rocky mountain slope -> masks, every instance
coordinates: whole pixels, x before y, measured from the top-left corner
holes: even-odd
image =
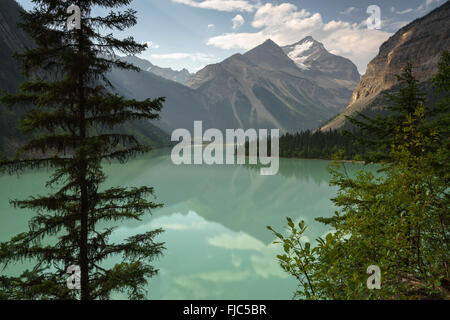
[[[17,26],[20,20],[20,13],[21,7],[13,0],[0,0],[0,95],[4,91],[13,93],[24,79],[20,73],[17,61],[13,56],[14,52],[20,52],[25,46],[32,47],[34,42]],[[21,144],[24,138],[17,129],[18,122],[21,117],[21,111],[13,110],[9,110],[0,105],[0,152],[4,152],[11,155],[17,147]],[[123,132],[132,133],[143,142],[154,146],[167,144],[169,140],[168,135],[160,129],[147,121],[136,121],[127,124],[117,129]]]
[[[15,1],[9,0],[2,0],[0,3],[0,94],[5,91],[13,92],[24,79],[18,71],[18,63],[13,57],[13,53],[22,50],[24,46],[31,46],[32,42],[21,29],[17,28],[17,24],[20,19],[20,7]],[[0,106],[0,151],[17,147],[17,141],[21,139],[20,132],[17,130],[16,125],[18,119],[19,113],[8,110]]]
[[[189,79],[192,76],[187,69],[183,69],[179,71],[174,70],[170,68],[163,68],[152,64],[150,61],[133,56],[127,56],[122,59],[140,68],[144,71],[148,71],[154,74],[164,78],[170,80],[183,84],[185,84]]]
[[[13,53],[20,51],[26,46],[31,46],[32,42],[22,30],[16,27],[20,20],[20,6],[14,1],[6,0],[4,1],[0,1],[0,57],[1,61],[0,80],[0,88],[7,90],[16,88],[19,83],[21,82],[22,78],[18,72],[18,66],[16,61],[13,57]]]
[[[295,131],[315,128],[322,122],[336,114],[344,108],[350,99],[352,90],[356,87],[359,77],[356,66],[348,60],[331,54],[318,42],[309,37],[293,45],[281,48],[270,39],[244,54],[236,54],[220,63],[207,66],[190,78],[186,85],[200,93],[206,100],[208,112],[221,118],[233,127],[254,128],[278,128],[284,131]],[[304,51],[307,55],[305,59],[297,56]],[[303,47],[311,46],[303,51],[298,49]]]
[[[427,82],[437,73],[437,63],[443,50],[450,50],[450,1],[421,18],[416,20],[399,30],[380,47],[379,53],[368,65],[366,74],[362,78],[352,97],[351,102],[343,112],[321,128],[321,130],[339,129],[345,124],[345,116],[349,116],[359,111],[370,112],[381,109],[386,100],[382,98],[382,92],[393,88],[397,83],[395,75],[399,74],[409,61],[413,64],[415,77],[421,82],[423,87],[428,87]]]
[[[196,120],[203,120],[205,127],[214,127],[222,121],[219,119],[214,120],[212,115],[208,113],[203,97],[192,89],[179,83],[169,80],[163,78],[150,72],[145,71],[137,72],[114,69],[108,74],[108,78],[118,93],[126,97],[141,100],[149,98],[166,97],[166,101],[162,110],[160,120],[152,123],[168,133],[177,128],[193,129],[193,122]]]

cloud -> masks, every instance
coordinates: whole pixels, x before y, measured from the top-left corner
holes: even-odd
[[[214,28],[216,26],[213,24],[208,24],[207,28],[208,26],[208,29]]]
[[[180,213],[176,213],[172,215],[167,217],[163,217],[155,219],[154,221],[150,223],[150,227],[153,229],[161,228],[165,230],[181,231],[182,230],[199,230],[203,229],[207,227],[207,223],[204,219],[198,218],[194,215],[194,213],[190,211],[187,216]]]
[[[425,11],[429,8],[428,7],[435,3],[439,3],[443,0],[425,0],[425,2],[418,7],[415,11],[419,12],[424,11]]]
[[[215,60],[216,58],[215,56],[211,54],[201,53],[185,53],[181,52],[179,53],[157,54],[153,54],[149,56],[153,59],[157,59],[176,60],[189,59],[196,62],[209,62]]]
[[[157,49],[161,47],[158,44],[154,43],[151,41],[147,41],[145,42],[140,43],[143,44],[147,44],[148,49]]]
[[[188,225],[173,223],[161,223],[159,224],[152,224],[152,227],[155,228],[161,228],[165,230],[188,230],[189,228],[189,226]]]
[[[229,234],[225,233],[218,236],[212,237],[207,239],[208,243],[213,246],[227,249],[242,250],[246,250],[263,251],[266,246],[263,242],[248,235],[243,233],[237,234]]]
[[[242,257],[233,253],[231,256],[231,261],[232,265],[236,268],[238,268],[242,265],[243,259]]]
[[[243,49],[247,50],[252,48],[260,44],[264,41],[264,35],[261,31],[257,33],[228,33],[208,39],[207,44],[209,45],[218,47],[224,49]]]
[[[400,15],[410,13],[416,10],[413,10],[415,9],[410,8],[400,11],[395,12]]]
[[[381,44],[393,34],[379,30],[369,30],[364,25],[365,21],[359,24],[336,20],[325,23],[320,13],[311,13],[303,9],[299,9],[291,3],[286,3],[275,5],[269,3],[257,9],[251,25],[260,30],[252,33],[227,33],[209,38],[206,44],[225,49],[241,49],[248,50],[262,43],[269,38],[282,46],[295,43],[307,36],[311,36],[324,44],[327,50],[350,59],[356,64],[360,72],[364,73],[368,63],[377,53]]]
[[[204,280],[210,282],[217,282],[221,283],[232,282],[240,282],[251,276],[253,274],[248,270],[238,270],[240,271],[233,270],[229,270],[223,269],[225,270],[219,270],[211,272],[200,273],[192,275],[191,274],[191,278]]]
[[[411,8],[410,8],[400,11],[395,11],[395,8],[393,7],[391,8],[391,12],[395,12],[397,14],[401,15],[413,12],[423,13],[425,11],[433,4],[435,3],[437,4],[441,2],[443,0],[426,0],[415,9]]]
[[[386,31],[390,31],[395,32],[405,26],[409,24],[412,21],[402,20],[398,21],[388,20],[384,20],[383,22],[382,20],[383,26],[383,27]]]
[[[340,14],[347,15],[353,13],[351,12],[355,12],[359,10],[355,7],[350,7],[348,8],[344,11],[340,12]]]
[[[249,255],[251,264],[253,268],[252,274],[256,274],[263,278],[267,278],[273,276],[281,278],[286,278],[288,275],[282,271],[275,256],[279,253],[279,247],[271,243],[267,245],[255,238],[244,233],[232,234],[225,233],[220,235],[213,237],[207,239],[208,243],[213,246],[230,250],[254,251],[251,255]],[[240,267],[243,262],[239,259],[235,261],[232,255],[232,263],[235,268]]]
[[[310,13],[303,9],[300,11],[298,11],[296,6],[290,3],[284,3],[280,5],[274,5],[267,3],[256,11],[254,19],[252,26],[256,28],[277,26],[284,24],[287,26],[295,27],[295,26],[299,27],[303,24],[313,20],[318,16],[313,17],[313,19],[309,19],[306,17],[310,16]]]
[[[246,0],[204,0],[200,1],[192,0],[170,0],[173,2],[182,4],[197,8],[207,9],[214,10],[230,12],[235,11],[241,11],[250,12],[254,11],[258,4],[254,1]]]
[[[242,15],[238,14],[232,19],[233,29],[237,29],[243,25],[244,25],[245,21]]]
[[[437,3],[439,3],[443,0],[426,0],[425,3],[425,4],[427,7],[431,5],[436,2]]]

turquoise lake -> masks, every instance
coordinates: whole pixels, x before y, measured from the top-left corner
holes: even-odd
[[[160,270],[158,275],[149,281],[148,299],[291,299],[296,287],[295,280],[284,273],[277,263],[276,255],[281,252],[280,246],[272,244],[274,237],[265,227],[269,225],[278,230],[283,230],[286,215],[296,220],[305,220],[308,225],[307,238],[311,241],[329,232],[327,227],[313,220],[317,217],[331,216],[336,209],[330,200],[336,193],[336,189],[329,186],[330,175],[327,170],[330,161],[291,159],[280,159],[280,170],[276,176],[261,176],[259,170],[248,166],[229,165],[213,166],[203,165],[177,166],[171,163],[170,150],[157,150],[124,165],[114,164],[104,166],[108,177],[106,186],[154,186],[158,203],[163,203],[164,207],[153,211],[153,215],[148,215],[140,222],[127,222],[117,225],[111,240],[117,242],[131,235],[162,227],[165,231],[157,240],[165,243],[166,251],[153,264]],[[21,177],[0,175],[0,242],[8,241],[14,234],[27,230],[27,222],[34,212],[10,207],[9,199],[22,199],[34,194],[47,194],[44,185],[50,173],[44,171],[24,173]],[[360,164],[347,163],[347,169],[353,171],[364,167]],[[20,270],[24,266],[17,266],[3,271]]]

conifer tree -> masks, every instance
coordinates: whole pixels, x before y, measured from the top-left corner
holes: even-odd
[[[128,121],[157,119],[165,98],[143,101],[127,100],[115,93],[106,76],[108,71],[114,68],[138,70],[137,68],[120,60],[116,54],[136,55],[147,46],[136,43],[133,38],[118,39],[111,33],[105,35],[104,30],[111,29],[121,31],[136,24],[136,11],[126,8],[122,12],[115,9],[131,4],[132,0],[33,0],[34,10],[23,12],[21,26],[34,40],[35,46],[17,55],[27,80],[20,87],[18,93],[5,95],[1,101],[11,107],[33,106],[20,122],[20,129],[31,138],[18,150],[14,158],[1,161],[0,168],[13,175],[29,169],[50,168],[53,174],[46,185],[53,193],[46,195],[37,195],[28,199],[11,201],[15,207],[35,210],[36,214],[29,222],[29,230],[0,245],[0,263],[6,266],[17,261],[31,260],[36,266],[17,277],[1,276],[0,281],[0,294],[2,298],[19,299],[108,299],[115,292],[127,293],[130,298],[143,298],[148,279],[157,273],[150,261],[162,253],[163,244],[154,241],[161,229],[129,237],[121,243],[111,243],[109,239],[114,228],[101,228],[99,224],[119,222],[129,219],[139,220],[143,215],[161,205],[153,202],[153,187],[130,188],[120,187],[102,190],[101,185],[107,179],[102,169],[103,162],[118,161],[122,164],[135,155],[147,152],[149,148],[141,144],[131,135],[114,133],[114,128]],[[68,266],[79,266],[81,270],[81,291],[71,290],[66,285]],[[71,30],[67,29],[68,7],[73,4],[81,8],[81,26]],[[104,260],[114,256],[119,257],[122,261],[111,268],[105,267]],[[94,7],[112,11],[104,16],[93,16]]]
[[[345,130],[344,134],[351,137],[355,143],[368,147],[372,151],[367,153],[364,157],[367,162],[393,161],[389,151],[390,151],[392,144],[403,144],[407,138],[398,134],[399,125],[404,125],[406,119],[412,116],[415,111],[425,103],[425,94],[420,91],[418,86],[419,82],[413,75],[413,67],[410,62],[405,68],[402,74],[396,76],[399,83],[404,83],[404,86],[394,93],[386,92],[385,95],[390,102],[384,108],[384,114],[379,114],[373,117],[366,115],[361,112],[357,112],[355,116],[346,118],[358,129],[354,132]],[[428,119],[431,114],[427,109],[424,116]]]
[[[402,299],[449,298],[450,286],[450,251],[449,170],[450,140],[448,127],[449,111],[449,96],[450,56],[445,52],[442,56],[437,76],[433,80],[435,88],[443,97],[435,108],[425,106],[416,80],[412,75],[410,64],[399,77],[401,88],[390,96],[392,114],[357,122],[365,135],[359,140],[387,154],[378,153],[378,159],[384,160],[376,174],[370,170],[362,170],[355,175],[348,175],[344,164],[336,162],[329,168],[333,176],[330,185],[338,187],[337,196],[331,200],[339,208],[332,217],[315,219],[329,226],[332,232],[317,240],[317,246],[303,241],[306,227],[303,222],[296,224],[288,218],[289,235],[285,236],[268,227],[283,246],[283,254],[278,256],[279,262],[285,271],[297,278],[300,287],[296,294],[299,298],[318,299]],[[371,290],[367,286],[367,268],[373,265],[380,267],[382,281],[379,289]]]

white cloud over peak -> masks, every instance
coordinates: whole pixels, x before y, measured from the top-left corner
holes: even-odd
[[[297,25],[301,23],[311,14],[303,9],[300,11],[298,11],[296,6],[290,3],[284,3],[279,5],[275,5],[268,3],[256,10],[252,26],[256,28],[267,27],[284,24],[292,26]]]
[[[222,35],[216,36],[208,39],[207,44],[213,46],[218,47],[224,49],[243,49],[247,50],[252,48],[260,44],[264,41],[264,36],[261,31],[257,33],[226,33]]]
[[[230,12],[235,11],[241,11],[250,12],[254,11],[257,6],[257,1],[243,0],[199,0],[201,1],[195,0],[170,0],[173,2],[182,4],[198,8]]]
[[[311,13],[290,3],[285,3],[278,5],[268,3],[258,8],[252,22],[252,26],[261,30],[251,33],[227,33],[208,39],[207,44],[225,49],[241,49],[248,50],[260,44],[269,38],[282,46],[295,43],[307,36],[311,36],[324,44],[327,49],[335,54],[349,58],[356,64],[360,72],[364,74],[368,62],[376,55],[381,44],[388,39],[391,33],[379,30],[370,30],[364,26],[364,20],[361,24],[335,20],[325,23],[320,13]]]
[[[237,29],[243,25],[244,25],[245,21],[245,19],[241,16],[243,15],[237,14],[232,20],[233,27],[232,25],[232,27],[234,30]]]

